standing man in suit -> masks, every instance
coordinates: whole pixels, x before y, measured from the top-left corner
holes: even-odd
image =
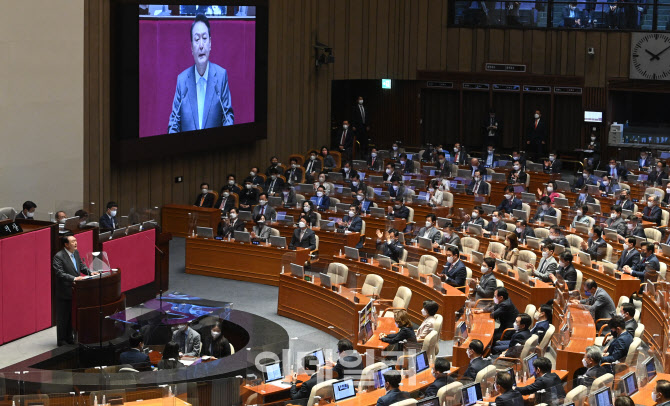
[[[201,192],[196,198],[194,205],[198,207],[212,208],[214,204],[214,195],[209,192],[209,183],[203,182],[200,186]]]
[[[119,360],[121,364],[131,364],[133,367],[138,366],[144,369],[149,366],[150,359],[148,355],[143,352],[144,340],[144,336],[138,332],[134,332],[129,339],[129,343],[130,349],[120,354]]]
[[[551,399],[562,399],[566,396],[561,379],[556,373],[551,372],[552,363],[547,357],[537,357],[533,362],[536,374],[534,383],[521,387],[516,388],[523,396],[532,394],[536,394],[535,402],[539,403],[551,403]],[[537,392],[544,390],[541,394]]]
[[[18,213],[15,217],[15,219],[20,219],[31,220],[34,218],[34,214],[37,206],[34,202],[30,201],[27,201],[23,203],[22,207],[22,211]]]
[[[611,318],[616,313],[616,307],[612,299],[609,295],[603,288],[599,287],[595,281],[588,278],[584,284],[584,288],[586,299],[580,300],[582,301],[572,300],[573,303],[585,305],[585,306],[590,312],[594,321]],[[599,330],[603,322],[599,322],[599,325],[596,325],[596,330]]]
[[[57,281],[56,294],[57,334],[57,343],[59,347],[65,344],[74,344],[74,340],[72,328],[72,289],[76,282],[88,275],[95,275],[99,273],[91,272],[83,262],[77,249],[77,239],[73,236],[65,236],[60,238],[64,248],[54,256],[52,263],[53,272]]]
[[[333,148],[341,153],[343,159],[350,160],[351,158],[351,151],[353,144],[354,136],[354,132],[349,127],[349,120],[344,120],[340,129],[336,131]]]
[[[640,261],[640,254],[635,247],[636,245],[636,241],[635,237],[631,236],[624,241],[622,245],[623,249],[622,253],[617,263],[617,270],[623,273],[625,265],[632,269],[636,269],[637,265]]]
[[[118,206],[116,202],[110,201],[107,205],[106,213],[101,216],[99,220],[99,225],[100,229],[109,230],[113,230],[118,228],[118,221],[116,217],[118,210]]]
[[[446,252],[447,262],[442,271],[442,276],[447,284],[457,287],[465,285],[467,274],[466,267],[463,262],[459,258],[459,249],[455,247],[448,247]]]
[[[490,312],[492,319],[499,321],[500,326],[494,330],[493,345],[500,339],[504,330],[508,328],[513,328],[514,323],[519,312],[509,297],[508,291],[503,287],[499,287],[494,291],[493,302],[495,304],[484,309],[477,309],[473,311],[476,313]],[[484,258],[488,260],[493,258]]]
[[[297,373],[294,373],[291,381],[290,396],[292,400],[304,399],[308,399],[314,386],[318,383],[318,358],[314,355],[310,354],[305,356],[303,359],[303,367],[306,372],[312,372],[310,379],[302,383],[301,387],[298,389],[296,385],[297,381]]]
[[[195,64],[178,75],[172,110],[169,118],[168,133],[174,133],[234,125],[234,116],[226,68],[210,62],[211,40],[210,24],[208,18],[202,14],[198,14],[190,28],[191,51]]]
[[[201,349],[201,335],[187,324],[189,323],[183,323],[178,325],[177,329],[173,332],[172,341],[176,342],[179,346],[180,356],[189,356],[196,357],[200,355]]]
[[[490,108],[488,117],[484,121],[482,126],[484,131],[485,144],[496,147],[499,144],[502,137],[503,131],[503,125],[502,120],[496,117],[496,113],[494,109]]]
[[[544,119],[540,110],[536,109],[534,113],[534,117],[527,132],[526,142],[528,150],[534,152],[534,157],[536,161],[539,161],[543,154],[545,146],[548,142],[546,124]]]
[[[426,217],[425,226],[420,229],[417,237],[427,238],[433,243],[437,243],[441,240],[442,236],[441,232],[435,228],[435,226],[437,219],[436,215],[430,212]]]
[[[477,339],[473,339],[466,350],[466,354],[470,360],[469,364],[467,368],[462,377],[464,379],[468,379],[475,380],[478,373],[487,366],[491,365],[491,360],[483,358],[484,350],[485,349],[483,343]]]
[[[357,103],[352,110],[352,120],[353,130],[356,134],[356,138],[360,144],[360,148],[358,156],[362,158],[367,155],[368,140],[368,136],[367,134],[370,129],[367,111],[364,105],[364,100],[362,96],[358,96]]]
[[[376,406],[389,406],[395,403],[409,398],[410,396],[409,392],[401,391],[399,388],[402,378],[401,372],[394,369],[384,372],[383,377],[384,375],[386,394],[377,400]]]
[[[314,231],[308,228],[307,227],[307,221],[304,217],[299,220],[298,224],[298,228],[294,231],[291,241],[289,245],[289,249],[295,249],[299,247],[303,248],[307,248],[311,251],[316,249],[316,239]]]

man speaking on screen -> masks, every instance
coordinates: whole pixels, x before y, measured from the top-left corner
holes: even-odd
[[[195,17],[190,30],[191,50],[195,64],[179,74],[167,133],[174,133],[233,125],[234,117],[226,69],[209,61],[211,45],[210,23],[206,16],[200,14]]]

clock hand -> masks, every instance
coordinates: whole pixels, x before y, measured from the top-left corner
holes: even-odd
[[[658,56],[659,56],[669,49],[670,49],[670,46],[667,47],[663,50],[657,54],[656,55],[656,56],[658,60]]]
[[[651,61],[655,59],[659,60],[658,55],[655,54],[651,52],[647,49],[645,49],[645,52],[652,56],[650,59],[650,61]]]

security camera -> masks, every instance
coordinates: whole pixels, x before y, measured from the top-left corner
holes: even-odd
[[[594,56],[595,54],[595,49],[591,47],[587,49],[587,54],[591,56]]]

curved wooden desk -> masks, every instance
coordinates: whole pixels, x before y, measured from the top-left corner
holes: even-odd
[[[563,322],[563,317],[554,305],[554,324],[556,328],[556,332],[552,340],[552,344],[557,352],[556,368],[568,370],[573,372],[582,367],[582,359],[588,346],[594,345],[596,335],[595,324],[589,311],[577,305],[570,304],[568,307],[570,313],[571,329],[569,340],[566,346],[562,346],[559,340],[560,333],[559,329]]]
[[[491,318],[491,313],[482,313],[478,314],[473,314],[471,331],[468,334],[468,338],[464,341],[460,343],[454,342],[453,351],[452,365],[466,370],[470,362],[469,358],[467,356],[466,351],[471,341],[478,338],[483,344],[485,349],[489,347],[492,343],[493,335],[495,328],[495,320]]]
[[[185,262],[186,273],[204,275],[278,286],[280,273],[283,265],[287,266],[291,262],[303,264],[310,258],[308,249],[299,248],[295,251],[273,247],[268,244],[255,245],[250,243],[241,243],[233,241],[207,239],[195,237],[186,237]]]
[[[638,392],[631,397],[635,404],[636,405],[651,406],[655,406],[657,403],[652,400],[652,392],[654,392],[656,387],[656,383],[660,380],[670,380],[670,374],[666,373],[659,373],[650,381],[645,385],[639,388]]]
[[[189,213],[197,216],[196,225],[202,227],[207,227],[211,228],[216,232],[221,216],[221,210],[212,208],[205,208],[192,205],[166,204],[162,207],[161,220],[162,228],[164,233],[170,233],[175,236],[184,237],[188,236],[189,226]]]

